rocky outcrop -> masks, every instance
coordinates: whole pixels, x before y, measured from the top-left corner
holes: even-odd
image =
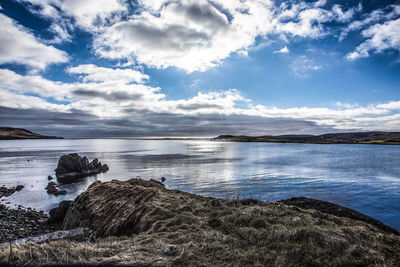
[[[68,193],[67,192],[66,190],[60,190],[56,187],[60,186],[56,183],[51,181],[52,182],[49,182],[45,189],[46,189],[48,194],[51,194],[56,196],[60,195],[64,195]]]
[[[86,157],[82,157],[75,153],[70,154],[61,156],[59,160],[57,168],[55,170],[57,179],[62,183],[70,183],[75,182],[77,178],[85,177],[108,171],[108,167],[106,164],[102,165],[97,158],[90,162]]]
[[[102,183],[98,181],[91,185],[85,192],[78,196],[68,210],[63,221],[62,228],[66,230],[81,227],[86,227],[92,229],[98,236],[121,235],[130,235],[147,229],[153,222],[145,222],[139,223],[140,217],[148,207],[151,202],[150,200],[159,192],[164,189],[164,184],[154,180],[132,179],[126,182],[114,180],[110,183]]]
[[[400,236],[395,232],[383,228],[357,217],[352,217],[354,213],[346,211],[342,213],[335,207],[310,199],[291,200],[287,204],[283,202],[265,202],[249,199],[234,201],[204,197],[165,188],[161,182],[132,179],[127,181],[95,182],[71,203],[61,205],[60,219],[68,205],[66,215],[62,220],[62,228],[66,230],[84,227],[91,229],[98,237],[95,243],[62,241],[52,241],[46,244],[22,245],[13,254],[14,264],[20,264],[89,264],[110,263],[122,265],[132,265],[136,264],[162,266],[354,266],[397,266],[400,261]],[[0,260],[7,260],[9,253],[0,251]],[[50,255],[45,260],[41,255]]]
[[[16,192],[21,190],[25,187],[22,185],[17,185],[17,186],[12,188],[8,188],[4,186],[0,187],[0,198],[2,197],[6,197],[10,196]]]

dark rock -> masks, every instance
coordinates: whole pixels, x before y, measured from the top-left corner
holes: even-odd
[[[58,190],[54,193],[52,194],[56,196],[59,195],[63,195],[67,194],[67,191],[65,190]]]
[[[17,191],[19,191],[23,189],[25,187],[22,185],[17,185],[15,189]]]
[[[4,196],[7,197],[11,195],[16,192],[16,188],[8,188],[4,186],[0,187],[0,198]]]
[[[54,179],[50,174],[48,177],[48,180],[53,180]]]
[[[63,195],[67,194],[67,191],[65,190],[60,190],[56,187],[58,187],[58,184],[54,182],[49,182],[46,188],[44,189],[47,189],[47,193],[50,194],[52,194],[56,196],[59,195]]]
[[[56,193],[58,191],[56,187],[48,187],[47,189],[47,193],[52,194]]]
[[[103,165],[96,159],[89,163],[89,161],[86,157],[82,157],[75,153],[70,154],[61,156],[59,160],[58,165],[56,169],[56,176],[58,180],[62,183],[70,183],[75,182],[78,178],[85,177],[108,171],[108,166],[105,164]]]
[[[49,213],[50,217],[49,222],[52,223],[57,223],[61,224],[62,223],[67,212],[73,201],[70,200],[60,201],[59,207],[51,209]]]
[[[166,178],[165,177],[161,177],[161,181],[164,183],[166,180]]]
[[[48,184],[48,188],[50,186],[55,186],[58,184],[55,182],[49,182]]]

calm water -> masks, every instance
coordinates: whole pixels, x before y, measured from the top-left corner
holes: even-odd
[[[26,185],[23,190],[3,200],[2,203],[10,202],[10,206],[22,205],[48,211],[63,199],[73,199],[96,179],[103,181],[115,179],[123,180],[137,177],[159,179],[163,176],[168,179],[165,183],[168,188],[177,189],[198,194],[224,198],[251,197],[264,200],[276,200],[298,196],[305,196],[330,201],[351,208],[378,219],[387,224],[400,230],[400,146],[356,145],[281,144],[275,143],[236,143],[216,142],[201,140],[189,141],[141,140],[113,139],[83,139],[81,140],[30,140],[0,141],[0,185],[13,186],[20,184]],[[86,156],[91,160],[96,157],[103,163],[107,163],[110,169],[107,173],[86,178],[76,184],[60,186],[70,192],[64,196],[49,196],[44,189],[48,182],[47,175],[53,175],[60,155],[75,152]]]

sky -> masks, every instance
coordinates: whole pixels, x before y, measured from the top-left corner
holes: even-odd
[[[263,0],[7,0],[0,0],[0,126],[24,128],[44,134],[76,138],[81,137],[192,136],[214,136],[222,134],[267,135],[294,134],[315,134],[356,131],[400,131],[400,1],[368,0],[335,1],[331,0],[301,1]]]

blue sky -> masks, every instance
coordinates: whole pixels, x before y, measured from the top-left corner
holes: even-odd
[[[241,1],[205,0],[198,1],[144,0],[133,1],[121,0],[0,0],[0,124],[5,126],[24,127],[44,133],[75,137],[148,136],[211,136],[219,134],[315,134],[331,132],[382,130],[400,132],[400,3],[396,1],[288,1],[254,0]]]

